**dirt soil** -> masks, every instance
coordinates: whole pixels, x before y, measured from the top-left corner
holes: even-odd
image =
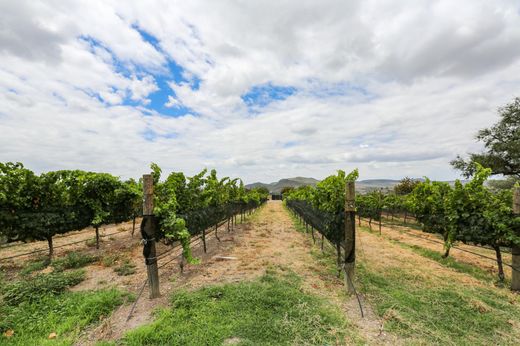
[[[443,242],[439,235],[426,233],[406,226],[393,223],[389,220],[383,219],[381,230],[383,235],[391,239],[410,245],[414,245],[441,253],[444,253]],[[476,266],[488,272],[498,278],[498,268],[495,260],[496,256],[494,250],[490,249],[479,248],[461,243],[455,243],[456,248],[450,249],[450,256],[460,262]],[[503,262],[511,265],[511,255],[506,253],[502,253]],[[511,279],[511,268],[504,265],[504,271],[507,279]],[[372,231],[379,232],[378,222],[372,221]],[[474,254],[458,250],[457,248],[480,254],[492,259],[484,258]],[[368,227],[368,222],[362,218],[361,225]]]
[[[360,296],[366,317],[361,319],[357,299],[345,293],[343,282],[337,278],[329,256],[327,261],[319,260],[328,257],[321,255],[319,236],[314,244],[311,235],[300,232],[296,229],[289,213],[280,201],[271,201],[229,232],[225,224],[218,229],[219,242],[214,232],[207,236],[207,253],[204,253],[201,241],[195,241],[192,247],[193,255],[202,261],[197,265],[186,265],[182,274],[180,268],[180,248],[170,252],[159,259],[161,298],[151,300],[146,286],[131,315],[132,302],[124,304],[99,324],[83,332],[78,345],[92,345],[101,340],[115,340],[121,338],[126,331],[152,321],[154,310],[168,306],[171,293],[179,289],[193,289],[212,284],[249,280],[264,274],[269,267],[293,271],[302,278],[304,290],[324,298],[343,310],[352,329],[370,345],[402,344],[402,339],[384,330],[385,321],[372,311],[369,301]],[[105,259],[87,267],[87,278],[72,290],[87,290],[114,287],[139,295],[146,278],[146,270],[143,259],[139,233],[131,236],[132,222],[101,228],[102,234],[116,233],[104,238],[99,251],[82,240],[94,238],[94,230],[88,229],[56,238],[55,246],[80,240],[80,243],[55,249],[58,257],[72,251],[96,254]],[[490,285],[471,276],[451,269],[390,242],[374,233],[357,232],[357,259],[383,272],[393,266],[406,267],[407,272],[414,273],[419,279],[434,282],[455,282],[472,285]],[[396,225],[383,225],[382,232],[388,238],[438,251],[442,251],[442,245],[412,236],[436,237],[419,231]],[[0,257],[10,256],[46,247],[46,241],[0,248]],[[476,256],[453,250],[452,256],[459,260],[493,271],[493,262],[480,259]],[[1,262],[2,269],[19,268],[32,257],[25,256],[14,260]],[[127,276],[120,276],[113,270],[126,261],[135,266],[135,273]],[[159,243],[157,249],[158,255],[166,252],[170,247]],[[490,250],[467,248],[489,254]],[[332,251],[330,244],[325,243],[325,251]],[[378,228],[373,225],[374,232]]]
[[[152,321],[154,311],[159,308],[168,306],[169,297],[174,290],[183,289],[194,289],[208,285],[249,280],[264,274],[268,268],[278,268],[293,271],[303,278],[303,286],[306,291],[323,297],[342,309],[356,332],[370,344],[400,344],[398,338],[381,330],[382,322],[374,313],[367,302],[363,301],[366,316],[362,320],[356,299],[345,294],[343,283],[327,268],[318,262],[311,252],[319,251],[319,242],[314,246],[310,234],[305,234],[297,231],[289,214],[280,201],[270,201],[243,223],[238,225],[229,233],[225,224],[219,230],[220,243],[212,233],[207,243],[208,252],[204,255],[201,244],[192,245],[193,255],[202,260],[200,264],[185,266],[182,275],[179,266],[178,252],[173,252],[158,262],[160,266],[170,262],[160,269],[161,298],[153,300],[148,299],[148,291],[146,287],[142,296],[138,301],[131,317],[127,322],[132,304],[125,304],[94,328],[85,332],[78,345],[92,345],[101,340],[112,340],[121,338],[126,331]],[[136,274],[126,277],[118,277],[110,269],[92,265],[88,270],[89,278],[74,289],[93,289],[115,284],[138,294],[146,277],[139,246],[132,251],[131,259],[138,266]]]

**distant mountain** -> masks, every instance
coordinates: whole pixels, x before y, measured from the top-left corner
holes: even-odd
[[[319,181],[313,178],[299,177],[292,178],[288,178],[282,179],[277,182],[274,182],[269,184],[258,182],[250,184],[245,185],[246,188],[251,188],[264,187],[268,189],[272,193],[280,193],[284,187],[298,187],[308,185],[315,186]]]
[[[272,193],[280,193],[284,187],[298,187],[306,185],[314,186],[320,181],[314,178],[296,177],[294,178],[290,178],[282,179],[277,182],[270,183],[270,184],[258,182],[246,185],[245,187],[248,188],[265,187]],[[392,190],[394,186],[398,184],[400,180],[386,179],[368,179],[366,180],[356,181],[356,190],[360,193],[365,193],[376,190],[382,189],[387,191]],[[447,181],[450,185],[454,185],[454,181]],[[461,181],[463,184],[467,183],[466,179]],[[416,180],[425,181],[421,177]]]

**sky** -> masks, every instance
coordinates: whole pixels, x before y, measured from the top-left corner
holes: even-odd
[[[156,162],[165,172],[182,171],[191,176],[206,167],[215,169],[223,176],[241,177],[245,182],[270,182],[293,176],[324,178],[339,169],[349,171],[358,167],[361,179],[416,177],[450,180],[460,176],[448,163],[458,155],[483,150],[475,140],[476,131],[499,121],[497,110],[520,95],[520,2],[467,0],[351,1],[191,1],[42,1],[0,0],[0,162],[20,162],[37,173],[57,169],[79,169],[111,173],[126,178],[148,173],[150,162]]]

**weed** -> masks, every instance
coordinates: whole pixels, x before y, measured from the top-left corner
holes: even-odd
[[[48,266],[49,262],[48,258],[43,260],[38,260],[30,262],[20,271],[21,276],[26,276],[36,271],[39,271],[44,269]]]
[[[114,255],[108,255],[104,256],[101,260],[101,262],[104,267],[110,267],[114,265],[119,258],[120,257],[116,254],[112,254]]]
[[[95,247],[96,245],[96,238],[90,238],[85,241],[86,246],[89,247]],[[100,243],[102,240],[103,239],[100,239]]]
[[[77,271],[69,272],[54,272],[47,274],[39,274],[32,278],[23,279],[19,281],[5,285],[2,289],[2,299],[5,305],[9,305],[16,306],[23,302],[32,302],[36,301],[42,297],[49,294],[54,295],[61,293],[69,286],[73,286],[84,280],[85,276],[85,272],[82,269]]]
[[[83,267],[88,264],[95,262],[99,259],[98,257],[78,252],[70,252],[64,257],[53,260],[51,265],[53,266],[55,271],[62,271],[68,269],[74,269]]]
[[[114,268],[114,270],[118,275],[122,276],[126,276],[134,274],[136,270],[134,269],[137,267],[128,260],[126,260],[118,267]]]
[[[116,307],[122,304],[125,294],[115,289],[84,292],[66,292],[56,295],[41,293],[40,297],[33,301],[24,301],[19,306],[5,305],[0,306],[0,345],[73,345],[82,329],[88,325],[97,322],[102,318],[109,315]],[[7,339],[1,335],[8,330],[14,330],[14,335]],[[48,340],[48,336],[52,331],[58,335],[55,340]]]

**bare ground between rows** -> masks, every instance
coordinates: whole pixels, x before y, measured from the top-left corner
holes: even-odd
[[[36,258],[48,255],[48,245],[46,240],[25,243],[19,242],[3,245],[0,249],[0,259],[3,259],[14,256],[20,256],[15,258],[1,261],[0,264],[3,267],[14,267],[23,265],[23,264]],[[95,231],[93,227],[88,227],[82,230],[70,232],[62,235],[53,236],[54,254],[57,258],[72,251],[78,251],[91,249],[91,247],[87,246],[85,242],[95,240]],[[101,244],[115,240],[126,238],[132,239],[132,221],[122,223],[107,225],[99,228],[100,238]],[[138,228],[140,220],[136,220],[136,230],[133,238],[137,240],[141,237]],[[101,251],[103,251],[103,245],[101,245]],[[29,255],[22,255],[27,253]]]
[[[188,265],[181,275],[177,258],[160,270],[161,299],[149,300],[147,288],[138,303],[131,319],[126,321],[131,308],[131,303],[122,306],[95,328],[86,331],[78,344],[83,345],[92,345],[101,340],[113,340],[121,338],[126,331],[147,323],[153,319],[153,311],[160,307],[167,307],[172,292],[181,289],[195,289],[209,285],[247,280],[261,276],[270,268],[279,268],[283,270],[290,270],[302,277],[304,290],[324,298],[340,308],[346,315],[356,333],[361,336],[370,344],[395,344],[400,342],[395,336],[380,331],[381,321],[372,311],[369,306],[365,306],[368,315],[361,320],[358,306],[354,297],[348,297],[344,292],[343,283],[318,262],[310,253],[313,246],[310,236],[297,232],[288,213],[280,201],[270,201],[245,223],[238,225],[234,231],[219,230],[220,243],[212,236],[208,243],[208,253],[204,254],[200,245],[193,246],[194,255],[202,260],[199,265]],[[142,264],[135,276],[139,279],[126,287],[136,294],[146,275]],[[140,249],[136,248],[133,255],[141,261]],[[93,281],[99,280],[95,271],[91,273]],[[84,288],[89,285],[88,281],[78,288]]]
[[[381,228],[382,234],[389,238],[409,245],[413,245],[441,253],[444,253],[443,245],[435,242],[443,242],[437,235],[423,232],[412,228],[400,225],[383,223]],[[463,263],[478,267],[498,278],[498,270],[494,251],[490,249],[478,248],[461,243],[456,243],[455,246],[464,250],[480,254],[492,258],[490,259],[484,258],[473,254],[452,248],[449,256]],[[511,254],[503,253],[502,255],[504,263],[511,264]],[[506,278],[511,279],[511,267],[504,266]],[[372,230],[378,233],[378,222],[372,221]],[[368,222],[362,218],[361,225],[368,227]]]

